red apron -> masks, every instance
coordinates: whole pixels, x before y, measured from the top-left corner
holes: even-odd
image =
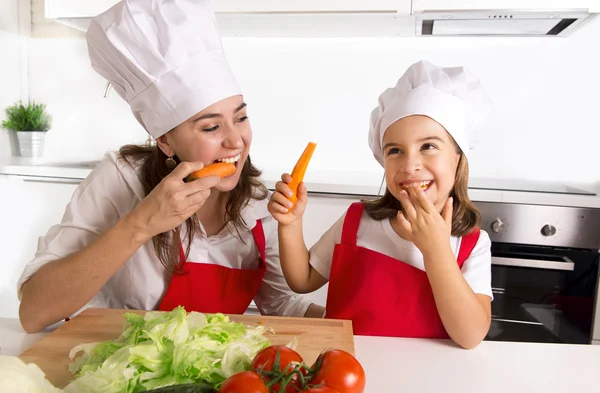
[[[352,320],[354,334],[359,335],[432,338],[449,338],[439,316],[426,272],[386,255],[356,245],[357,234],[364,205],[360,203],[352,203],[344,220],[341,243],[335,246],[330,276],[326,312],[326,318],[345,319]],[[480,231],[477,227],[472,233],[462,238],[457,262],[460,268],[470,254],[478,240]]]
[[[243,314],[257,293],[263,279],[266,270],[265,253],[265,237],[261,221],[257,220],[252,232],[260,253],[258,268],[252,269],[235,269],[213,264],[201,263],[186,261],[182,246],[180,245],[181,272],[173,274],[168,288],[159,306],[159,310],[169,311],[178,306],[183,306],[188,312],[193,311],[208,313]]]

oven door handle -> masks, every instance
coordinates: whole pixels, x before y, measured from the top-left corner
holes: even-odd
[[[566,257],[564,262],[551,261],[545,260],[540,260],[524,259],[516,258],[496,257],[492,257],[492,265],[521,267],[535,268],[551,270],[574,271],[574,263]]]

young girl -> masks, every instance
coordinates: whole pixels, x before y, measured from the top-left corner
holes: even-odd
[[[170,310],[180,305],[191,311],[243,314],[253,299],[262,314],[322,317],[324,309],[291,291],[282,274],[278,258],[277,223],[268,213],[268,191],[259,179],[260,171],[252,165],[249,155],[252,135],[244,99],[226,60],[211,3],[205,0],[154,1],[129,0],[120,2],[93,20],[86,36],[92,65],[129,104],[137,120],[158,141],[155,147],[126,146],[118,153],[109,153],[76,190],[60,224],[52,227],[41,243],[35,258],[26,266],[18,284],[21,323],[26,331],[35,332],[86,307]],[[235,163],[236,173],[222,179],[212,176],[189,182],[184,180],[193,172],[217,161]]]
[[[426,62],[418,62],[410,67],[394,88],[385,90],[379,98],[379,105],[371,114],[369,144],[377,161],[384,167],[387,188],[383,197],[373,201],[352,204],[346,212],[308,252],[302,237],[302,217],[307,201],[306,187],[300,184],[298,204],[288,211],[291,175],[285,173],[270,200],[269,210],[279,224],[280,259],[284,275],[291,289],[299,293],[313,292],[329,281],[326,318],[352,319],[355,335],[450,338],[464,348],[473,348],[483,340],[489,329],[491,317],[491,243],[488,235],[477,227],[479,215],[467,194],[468,170],[467,154],[475,132],[492,107],[478,80],[463,68],[442,68]]]

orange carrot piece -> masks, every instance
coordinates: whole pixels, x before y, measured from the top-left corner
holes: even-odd
[[[299,185],[303,180],[306,171],[311,158],[316,147],[316,143],[309,142],[295,166],[292,172],[292,181],[288,185],[292,191],[293,195],[287,198],[295,205],[297,201],[297,190]]]
[[[203,177],[212,176],[217,176],[221,178],[233,175],[236,171],[236,167],[233,163],[220,162],[208,165],[197,171],[196,171],[189,175],[189,182]]]

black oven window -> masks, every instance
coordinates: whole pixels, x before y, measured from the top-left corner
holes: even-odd
[[[591,330],[593,322],[593,313],[598,277],[598,251],[548,248],[493,244],[491,257],[501,264],[492,264],[492,285],[494,296],[492,304],[492,324],[486,340],[589,344],[591,339]],[[557,264],[531,263],[531,261],[572,262],[572,264]],[[520,264],[528,267],[516,266]],[[565,266],[572,266],[568,270]]]

